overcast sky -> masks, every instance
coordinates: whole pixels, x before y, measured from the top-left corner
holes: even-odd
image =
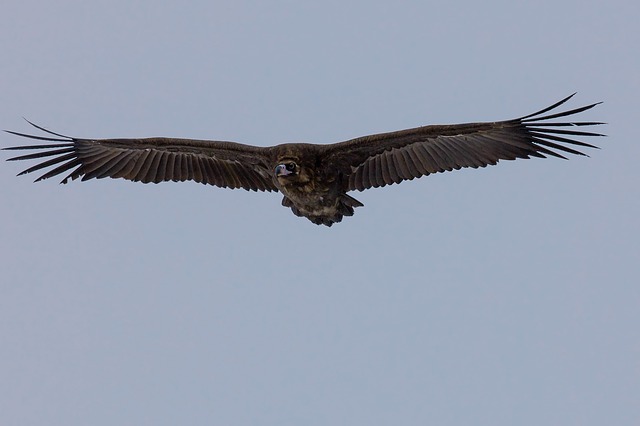
[[[331,143],[363,135],[423,125],[507,119],[534,112],[576,91],[569,108],[604,100],[581,118],[609,122],[590,157],[504,162],[495,167],[441,174],[354,195],[366,205],[332,228],[319,227],[281,207],[281,195],[228,190],[191,183],[148,185],[111,179],[58,186],[59,178],[33,184],[34,175],[15,177],[27,164],[0,162],[0,424],[5,425],[614,425],[640,425],[640,204],[637,126],[640,108],[639,8],[637,1],[406,1],[66,1],[4,0],[0,30],[0,129],[31,132],[23,117],[63,134],[92,138],[165,136],[229,140],[264,146],[285,142]],[[25,143],[21,138],[2,133],[0,147]]]

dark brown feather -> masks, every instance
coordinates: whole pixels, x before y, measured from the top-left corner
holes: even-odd
[[[578,148],[596,148],[578,138],[603,136],[598,133],[580,130],[586,126],[603,124],[591,121],[554,121],[592,109],[595,104],[560,112],[547,114],[569,100],[573,95],[533,114],[507,121],[427,126],[366,136],[331,145],[299,144],[283,144],[271,147],[258,147],[229,142],[166,138],[124,139],[92,139],[72,138],[29,123],[49,135],[40,136],[8,131],[14,135],[48,142],[42,145],[17,146],[3,149],[34,151],[8,160],[35,160],[40,161],[19,174],[26,174],[52,167],[35,181],[63,175],[62,184],[79,178],[83,181],[108,177],[148,183],[191,180],[204,184],[257,191],[281,191],[284,196],[282,203],[296,215],[306,217],[314,223],[329,226],[354,213],[354,209],[363,205],[346,193],[353,190],[361,191],[417,178],[434,173],[469,167],[476,168],[495,164],[501,160],[551,156],[566,158],[563,154],[584,155]]]
[[[538,112],[518,119],[505,121],[438,126],[428,126],[381,134],[371,135],[328,146],[325,154],[330,162],[345,170],[349,178],[346,190],[361,190],[391,184],[420,177],[431,173],[455,170],[466,167],[483,167],[496,164],[499,160],[513,160],[518,158],[543,157],[548,155],[565,158],[560,152],[578,155],[586,155],[571,146],[594,148],[596,146],[574,139],[573,137],[604,136],[599,133],[561,129],[565,127],[577,127],[604,124],[597,122],[549,122],[545,121],[573,115],[593,108],[596,104],[544,116],[540,115],[562,105],[574,95]],[[370,176],[381,176],[381,182]]]
[[[41,180],[69,172],[63,179],[62,183],[78,178],[84,181],[96,178],[113,177],[148,183],[158,183],[164,181],[182,181],[187,180],[224,187],[261,191],[273,191],[277,189],[271,178],[271,172],[267,149],[229,142],[206,141],[164,138],[91,140],[67,137],[49,131],[39,126],[33,125],[39,129],[59,137],[43,137],[14,132],[8,132],[21,136],[39,140],[56,141],[65,143],[5,148],[9,149],[38,150],[37,152],[11,158],[8,160],[27,160],[52,157],[25,170],[22,174],[29,173],[53,166],[58,166],[36,179]]]

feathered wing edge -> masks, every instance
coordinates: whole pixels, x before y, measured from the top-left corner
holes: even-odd
[[[55,144],[18,146],[2,148],[2,150],[40,150],[39,152],[13,157],[6,160],[10,161],[29,160],[50,157],[54,158],[35,165],[19,173],[18,176],[26,174],[63,162],[63,164],[42,175],[34,181],[37,182],[49,178],[67,170],[80,166],[81,162],[74,153],[76,139],[51,131],[25,119],[30,125],[44,132],[57,137],[45,136],[40,136],[7,130],[5,132],[18,136],[36,140],[52,142],[63,142]],[[73,176],[73,171],[68,175],[60,183],[67,183],[69,178]]]
[[[599,102],[570,110],[547,115],[542,115],[562,105],[572,98],[577,93],[573,93],[567,97],[548,107],[536,112],[511,121],[523,125],[528,133],[532,138],[532,142],[539,147],[542,153],[565,159],[567,158],[551,149],[555,149],[576,155],[589,156],[582,152],[560,144],[561,143],[590,148],[599,149],[597,146],[574,139],[566,136],[585,137],[602,137],[607,135],[599,133],[576,130],[571,130],[555,129],[555,127],[581,127],[607,124],[602,122],[548,122],[548,120],[575,115],[588,110],[602,103],[603,102]],[[546,149],[542,147],[552,148]]]
[[[106,177],[123,177],[130,180],[146,182],[176,181],[193,180],[197,182],[215,185],[220,187],[243,188],[248,190],[277,191],[276,187],[266,175],[238,162],[226,161],[209,158],[195,158],[186,154],[165,153],[153,156],[131,158],[134,154],[125,150],[119,153],[101,153],[99,144],[114,140],[100,140],[96,141],[76,138],[56,133],[25,119],[30,125],[52,136],[41,136],[5,130],[8,133],[30,139],[60,143],[9,147],[2,150],[38,150],[38,152],[10,158],[6,161],[29,160],[54,157],[35,165],[19,173],[18,176],[34,172],[49,167],[56,166],[36,179],[37,182],[69,171],[60,183],[64,183],[79,178],[83,180]],[[168,156],[171,164],[163,166],[165,170],[152,170],[154,166],[158,168],[160,158],[164,155],[165,162]],[[81,151],[93,161],[92,168],[87,168]],[[240,144],[221,142],[221,144],[240,146]],[[122,165],[128,161],[127,167]]]

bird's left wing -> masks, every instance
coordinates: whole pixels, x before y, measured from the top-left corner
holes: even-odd
[[[559,152],[584,155],[572,146],[596,148],[592,145],[578,140],[577,137],[604,136],[602,134],[577,130],[586,126],[604,124],[597,122],[559,121],[553,120],[578,114],[598,104],[593,104],[570,110],[544,115],[570,99],[572,95],[538,112],[514,120],[448,125],[436,125],[367,136],[327,146],[324,154],[327,162],[348,177],[347,190],[361,190],[388,185],[434,173],[469,167],[476,168],[495,164],[500,160],[512,160],[517,158],[544,157],[548,155],[564,158]]]
[[[121,139],[87,139],[70,137],[55,133],[29,122],[33,126],[49,135],[43,136],[7,131],[12,134],[32,139],[46,141],[48,144],[8,147],[3,150],[27,150],[35,152],[11,158],[7,161],[24,160],[45,160],[21,172],[20,175],[37,171],[49,167],[54,167],[39,177],[36,181],[46,179],[57,175],[66,174],[61,183],[79,178],[83,181],[94,178],[119,178],[146,183],[153,182],[190,180],[201,183],[230,188],[240,188],[257,191],[276,191],[277,189],[272,181],[269,164],[268,149],[231,142],[167,138]]]

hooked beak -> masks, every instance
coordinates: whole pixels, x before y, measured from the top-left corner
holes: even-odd
[[[287,166],[284,164],[279,164],[275,169],[275,171],[276,177],[281,176],[287,176],[293,174],[293,171],[287,169]]]

